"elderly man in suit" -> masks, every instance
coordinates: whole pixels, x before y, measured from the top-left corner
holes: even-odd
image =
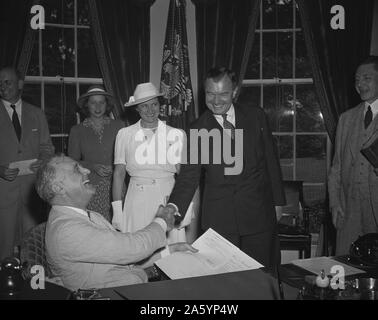
[[[337,229],[336,250],[337,255],[347,254],[352,243],[361,235],[378,231],[378,178],[373,167],[360,152],[366,143],[377,138],[378,122],[376,115],[378,114],[378,56],[370,56],[358,66],[355,76],[355,87],[362,101],[359,105],[341,114],[337,128],[334,157],[328,180],[330,204],[333,223]]]
[[[24,160],[43,159],[54,153],[54,148],[51,142],[47,121],[42,111],[21,99],[23,84],[22,78],[15,69],[7,67],[0,70],[0,190],[0,260],[13,254],[14,248],[22,234],[38,223],[41,202],[34,189],[35,174],[20,175],[18,168],[8,168],[12,162]],[[30,164],[31,172],[36,172],[41,162],[37,160]]]
[[[134,233],[122,233],[117,231],[101,214],[86,210],[88,204],[95,191],[95,187],[89,183],[89,170],[81,166],[77,161],[65,156],[57,156],[42,165],[37,174],[36,187],[39,195],[52,206],[47,223],[45,239],[47,261],[54,275],[60,277],[65,287],[71,290],[112,287],[147,282],[147,275],[142,267],[150,267],[154,260],[171,252],[189,250],[196,253],[194,248],[185,243],[176,243],[170,245],[160,252],[155,252],[167,245],[166,232],[173,228],[174,218],[172,214],[165,212],[160,208],[154,220],[146,227]],[[140,267],[134,264],[140,262]]]
[[[182,168],[169,199],[166,209],[175,213],[178,221],[182,219],[198,185],[202,169],[205,173],[201,223],[203,229],[212,228],[237,246],[243,251],[270,269],[274,269],[280,260],[279,242],[277,235],[277,222],[275,210],[275,206],[285,205],[285,198],[282,184],[281,171],[271,133],[263,110],[259,108],[242,106],[232,102],[237,90],[237,80],[234,72],[223,67],[211,69],[208,73],[205,82],[206,103],[208,110],[197,120],[192,125],[190,131],[220,132],[221,139],[220,148],[215,140],[206,147],[192,148],[192,139],[190,139],[188,157],[195,153],[201,156],[207,155],[213,160],[217,158],[217,154],[220,150],[223,156],[221,161],[212,161],[208,163],[188,161]],[[228,162],[226,152],[228,142],[234,152],[235,158],[234,169]],[[242,148],[240,153],[236,152],[238,148]]]

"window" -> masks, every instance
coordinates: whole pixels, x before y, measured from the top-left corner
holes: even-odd
[[[102,83],[101,73],[98,64],[95,50],[92,40],[89,22],[89,15],[88,0],[47,0],[40,2],[45,10],[45,29],[39,31],[34,43],[30,63],[26,74],[23,98],[40,107],[45,112],[49,125],[51,136],[57,152],[66,152],[68,136],[71,127],[80,121],[76,106],[76,101],[79,96],[86,91],[91,84]]]
[[[310,205],[325,200],[325,192],[326,176],[330,144],[321,113],[313,81],[310,63],[306,53],[306,48],[297,5],[294,0],[263,0],[260,9],[260,14],[253,47],[239,99],[239,103],[261,106],[267,114],[270,126],[277,143],[283,176],[284,180],[303,180],[305,201]]]

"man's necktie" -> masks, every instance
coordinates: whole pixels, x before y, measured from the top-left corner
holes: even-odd
[[[365,129],[367,128],[372,121],[373,117],[372,111],[370,105],[368,107],[367,113],[366,111],[364,122],[365,124]]]
[[[15,108],[16,108],[15,105],[11,105],[12,110],[13,108],[12,121],[13,125],[17,136],[19,141],[20,141],[21,137],[21,127],[18,115]]]
[[[231,138],[234,139],[235,137],[235,128],[233,124],[229,121],[227,119],[227,114],[222,114],[223,120],[223,125],[224,129],[230,129],[231,131]]]

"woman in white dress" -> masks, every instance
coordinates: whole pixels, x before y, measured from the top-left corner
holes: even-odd
[[[136,109],[141,119],[135,124],[120,130],[116,138],[114,160],[115,167],[113,175],[113,187],[112,191],[113,197],[113,225],[122,232],[134,232],[147,226],[153,219],[160,205],[165,205],[175,182],[174,175],[178,172],[184,135],[183,131],[169,126],[158,119],[160,108],[158,97],[162,95],[152,83],[144,83],[137,86],[134,93],[129,102],[125,104],[126,107],[137,106]],[[182,242],[186,241],[185,226],[190,225],[193,215],[193,204],[191,204],[185,217],[179,228],[168,232],[168,243]],[[122,210],[122,188],[125,178],[126,172],[130,175],[130,181]]]

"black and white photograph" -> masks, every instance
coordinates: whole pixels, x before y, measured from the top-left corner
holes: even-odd
[[[245,300],[378,300],[378,0],[0,0],[0,302],[34,300],[127,300],[135,319],[203,318],[238,319],[250,312]]]

